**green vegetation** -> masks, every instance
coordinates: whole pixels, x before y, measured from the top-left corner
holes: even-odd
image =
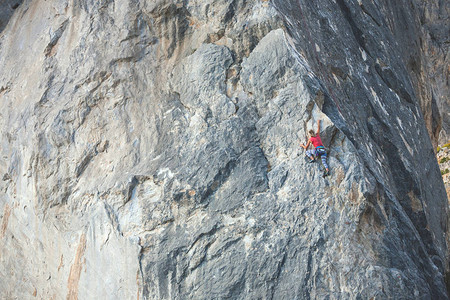
[[[439,162],[440,164],[444,163],[448,161],[450,161],[450,158],[448,157],[443,157]]]
[[[449,169],[444,169],[446,170],[441,170],[441,175],[444,175],[450,172]]]
[[[437,151],[435,152],[438,152],[444,148],[450,148],[450,142],[443,145],[444,146],[439,146],[437,147]]]

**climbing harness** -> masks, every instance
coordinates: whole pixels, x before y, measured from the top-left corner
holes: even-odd
[[[319,146],[315,148],[316,154],[318,156],[326,155],[327,153],[325,148],[323,147],[325,146]]]

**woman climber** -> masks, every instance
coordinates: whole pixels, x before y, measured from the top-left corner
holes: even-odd
[[[315,157],[321,157],[322,163],[325,168],[325,170],[323,174],[323,177],[327,176],[330,174],[329,169],[327,162],[327,154],[326,150],[323,145],[320,136],[320,120],[317,121],[318,127],[316,134],[313,130],[309,130],[309,133],[310,137],[308,140],[307,144],[305,145],[302,143],[299,145],[306,150],[306,154],[310,161],[308,161],[312,163],[316,161]],[[313,150],[307,150],[310,144],[311,144],[316,148]]]

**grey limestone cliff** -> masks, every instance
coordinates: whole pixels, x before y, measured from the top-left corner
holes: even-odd
[[[438,24],[447,24],[446,4],[439,1],[359,1],[235,0],[82,1],[26,0],[0,17],[0,262],[0,299],[448,299],[445,280],[448,269],[448,201],[432,146],[445,132],[448,84],[439,70],[445,70],[446,34]],[[323,178],[320,163],[308,164],[300,147],[309,129],[315,129],[321,119],[321,137],[328,150],[331,176]]]

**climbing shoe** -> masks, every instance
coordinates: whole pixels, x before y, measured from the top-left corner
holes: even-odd
[[[325,170],[323,174],[323,177],[329,176],[330,174],[329,170]]]
[[[312,159],[307,156],[306,156],[304,157],[306,162],[309,163],[313,163],[317,160],[314,159],[310,160]]]

